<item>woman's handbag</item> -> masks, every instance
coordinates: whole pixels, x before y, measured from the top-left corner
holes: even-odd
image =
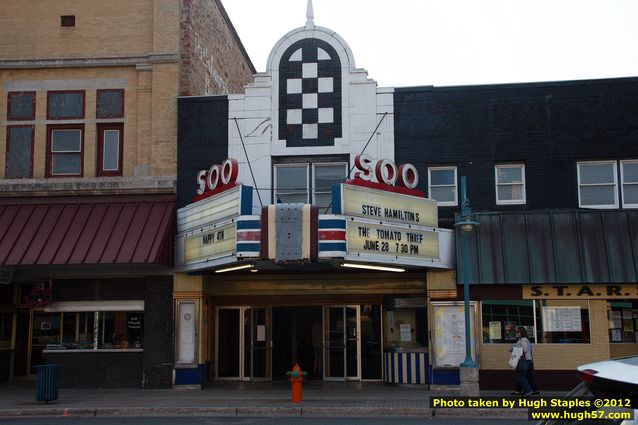
[[[510,367],[511,368],[516,369],[520,359],[523,354],[523,348],[520,346],[514,346],[509,360],[508,363]]]

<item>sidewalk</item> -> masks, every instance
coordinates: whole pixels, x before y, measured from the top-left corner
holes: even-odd
[[[156,390],[128,389],[60,389],[58,400],[47,403],[35,401],[35,383],[0,383],[0,417],[35,416],[203,416],[399,416],[407,417],[456,416],[495,416],[526,417],[527,411],[523,409],[430,409],[429,402],[430,396],[458,396],[458,391],[431,391],[413,387],[391,386],[376,382],[339,383],[315,381],[305,382],[303,389],[303,401],[297,404],[290,402],[290,385],[284,381],[257,383],[217,382],[202,390],[180,390],[176,389]],[[509,392],[485,391],[480,395],[510,397]],[[542,393],[546,396],[559,394]]]

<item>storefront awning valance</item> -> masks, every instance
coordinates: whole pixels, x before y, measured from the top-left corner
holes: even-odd
[[[136,264],[172,265],[175,222],[175,195],[150,195],[146,196],[89,196],[45,198],[9,198],[0,200],[0,266],[19,267],[45,265]]]
[[[479,224],[469,236],[469,283],[486,284],[622,283],[638,282],[638,211],[595,211],[571,210],[569,211],[494,213],[476,214]],[[463,282],[461,233],[457,232],[456,239],[459,282]]]

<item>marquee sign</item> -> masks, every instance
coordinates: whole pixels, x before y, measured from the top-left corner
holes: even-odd
[[[246,223],[238,224],[240,217],[252,214],[253,189],[249,186],[237,185],[236,180],[238,172],[237,160],[227,159],[220,165],[214,165],[209,169],[200,171],[197,178],[198,186],[196,201],[178,210],[177,215],[177,231],[175,253],[176,268],[181,271],[201,270],[237,260],[238,239],[241,239],[244,254],[252,252],[254,244],[245,229],[241,228],[241,235],[238,234],[238,227],[243,227]],[[245,244],[247,236],[250,240],[251,244]]]
[[[438,233],[431,229],[426,229],[383,225],[361,221],[349,221],[347,234],[348,248],[348,253],[388,255],[395,257],[434,259],[439,257],[439,238]]]
[[[334,213],[388,222],[395,222],[421,226],[438,227],[438,213],[436,201],[428,199],[360,186],[353,184],[342,184],[333,186],[333,209]]]
[[[226,224],[214,225],[184,238],[184,263],[189,264],[204,261],[208,261],[223,257],[227,257],[232,255],[236,249],[237,236],[236,222],[231,222]]]
[[[443,250],[444,260],[441,260],[441,238],[447,243],[450,236],[438,228],[438,211],[436,201],[425,198],[423,193],[415,189],[418,183],[418,172],[412,164],[396,165],[393,161],[385,159],[374,162],[368,155],[360,155],[355,158],[355,178],[346,183],[333,186],[333,214],[345,216],[345,258],[374,262],[413,265],[429,265],[448,262],[448,248]]]

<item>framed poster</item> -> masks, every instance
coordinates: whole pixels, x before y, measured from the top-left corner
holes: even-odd
[[[502,338],[501,322],[499,321],[490,321],[489,324],[489,337],[490,341],[499,340],[503,339]]]
[[[434,323],[433,343],[434,347],[433,366],[439,368],[457,368],[465,359],[466,353],[465,330],[465,321],[464,304],[460,303],[431,303]],[[471,355],[474,361],[477,362],[476,351],[476,324],[475,320],[477,304],[472,301],[470,306],[471,350]]]

